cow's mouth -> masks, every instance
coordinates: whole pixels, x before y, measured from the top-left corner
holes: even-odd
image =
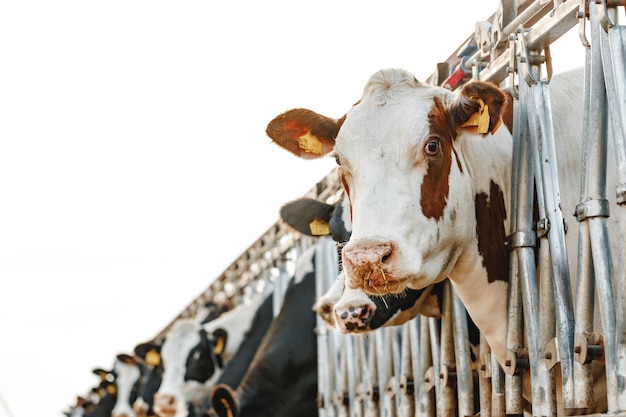
[[[366,279],[363,282],[362,290],[367,294],[382,297],[389,294],[399,294],[405,291],[406,287],[407,288],[404,282],[400,280],[387,280],[380,283],[375,283]]]

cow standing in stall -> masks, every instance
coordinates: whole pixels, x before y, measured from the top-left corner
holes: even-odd
[[[407,70],[390,69],[376,72],[366,84],[361,100],[340,119],[332,119],[305,109],[295,109],[278,116],[268,125],[267,134],[280,146],[302,157],[320,157],[333,151],[345,190],[350,200],[353,228],[350,240],[342,250],[346,287],[361,290],[369,294],[401,294],[408,289],[420,289],[449,278],[472,318],[485,337],[499,363],[505,366],[509,261],[506,242],[509,231],[512,155],[513,100],[508,93],[489,83],[471,82],[456,92],[418,82]],[[563,213],[574,213],[579,194],[583,75],[581,69],[553,76],[550,85]],[[576,271],[577,233],[571,231],[566,235],[571,271]],[[607,189],[615,188],[616,174],[609,170]],[[596,411],[606,406],[601,401]]]
[[[163,366],[163,376],[160,388],[154,397],[154,411],[161,417],[185,417],[194,413],[194,409],[200,405],[221,374],[224,367],[237,351],[245,338],[256,332],[264,332],[270,324],[266,321],[255,321],[255,317],[261,314],[265,315],[272,310],[271,295],[257,294],[249,304],[242,304],[205,324],[201,324],[195,319],[180,319],[175,322],[162,343],[160,353]]]
[[[281,417],[317,417],[318,409],[316,402],[318,381],[317,364],[316,315],[312,308],[315,300],[316,276],[316,257],[321,255],[317,252],[324,247],[319,243],[308,249],[298,257],[295,275],[286,292],[280,312],[272,322],[251,363],[238,386],[219,384],[214,387],[211,396],[212,409],[221,417],[260,417],[264,416]]]

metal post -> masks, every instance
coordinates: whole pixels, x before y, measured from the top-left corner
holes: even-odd
[[[456,372],[456,381],[458,401],[458,413],[461,417],[474,415],[474,390],[471,366],[471,359],[469,341],[469,336],[466,309],[454,290],[450,285],[451,292],[453,315],[453,324]]]
[[[520,36],[522,51],[525,60],[524,65],[520,65],[520,74],[524,74],[525,81],[520,82],[520,95],[523,86],[528,89],[529,109],[529,123],[536,163],[536,177],[542,178],[537,187],[543,189],[543,198],[538,202],[543,209],[548,227],[546,232],[550,253],[551,276],[557,301],[556,306],[558,350],[562,376],[562,395],[564,408],[574,408],[574,398],[573,357],[574,325],[573,306],[565,239],[564,221],[560,206],[560,195],[551,110],[548,87],[549,80],[540,79],[538,55],[530,55],[526,49],[524,36]],[[530,300],[528,306],[537,305]],[[542,273],[542,279],[550,278]],[[531,374],[533,364],[531,359]]]

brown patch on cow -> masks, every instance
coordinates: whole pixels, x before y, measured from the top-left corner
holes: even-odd
[[[424,215],[429,218],[432,218],[438,221],[443,217],[443,213],[447,203],[449,192],[449,178],[453,148],[452,141],[456,133],[454,127],[450,124],[445,110],[441,102],[435,97],[433,106],[428,115],[431,135],[440,138],[440,143],[441,149],[438,155],[434,156],[425,156],[424,158],[427,162],[427,171],[424,177],[421,187],[421,197],[420,204]]]
[[[476,231],[478,239],[478,249],[483,259],[483,265],[487,271],[488,278],[488,282],[503,281],[508,282],[509,268],[509,255],[506,248],[505,243],[506,238],[504,224],[507,217],[503,194],[499,186],[493,181],[491,181],[489,195],[485,193],[478,193],[475,198],[475,202],[476,218],[477,222]]]

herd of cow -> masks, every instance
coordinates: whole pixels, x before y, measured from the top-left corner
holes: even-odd
[[[259,293],[250,303],[230,308],[216,305],[204,319],[182,319],[175,323],[163,341],[139,344],[132,355],[119,355],[111,371],[95,370],[101,381],[88,396],[82,397],[66,415],[127,417],[158,415],[162,417],[213,415],[225,416],[316,416],[318,412],[316,314],[341,333],[364,333],[385,326],[401,325],[419,314],[439,318],[443,282],[448,278],[469,312],[471,342],[477,344],[479,331],[486,339],[498,362],[505,367],[509,257],[506,244],[510,231],[513,100],[510,94],[489,83],[469,82],[458,93],[418,82],[408,71],[391,69],[376,72],[366,84],[362,98],[341,119],[332,119],[304,109],[289,110],[270,122],[266,132],[278,145],[304,159],[332,155],[337,161],[344,195],[335,205],[303,197],[280,208],[281,218],[295,230],[310,235],[312,222],[323,222],[341,250],[340,273],[324,297],[315,298],[315,245],[300,255],[278,316],[273,314],[273,296]],[[577,70],[553,77],[550,85],[559,159],[562,212],[573,214],[579,197],[583,72]],[[571,227],[567,235],[568,253],[577,254],[577,229]],[[593,411],[600,412],[607,406],[600,394]],[[608,188],[615,185],[616,175],[610,171],[607,177]],[[576,271],[576,256],[570,255],[570,271]],[[624,252],[615,242],[612,250]]]

